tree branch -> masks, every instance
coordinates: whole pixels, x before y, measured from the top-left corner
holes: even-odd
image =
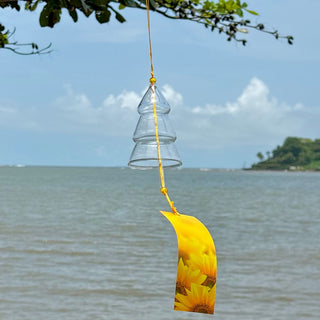
[[[12,37],[16,30],[16,28],[11,32],[8,30],[4,32],[3,31],[5,30],[4,26],[0,24],[0,49],[6,49],[20,55],[26,55],[43,54],[47,54],[53,51],[48,49],[50,49],[52,45],[51,43],[47,46],[43,48],[39,49],[39,46],[35,43],[20,43],[16,41],[15,42],[11,42],[8,40]],[[18,50],[22,47],[31,47],[31,50],[27,52],[22,51]]]
[[[232,11],[225,14],[220,14],[212,12],[204,11],[195,7],[190,0],[189,3],[184,8],[178,7],[173,8],[169,7],[164,8],[154,7],[150,9],[168,18],[175,20],[186,20],[195,22],[205,26],[207,28],[211,29],[211,31],[218,30],[219,33],[223,33],[227,35],[227,40],[229,41],[234,40],[243,44],[246,45],[247,41],[246,39],[241,39],[237,37],[238,33],[248,33],[247,28],[254,29],[261,32],[272,35],[277,39],[287,39],[288,44],[292,45],[294,38],[290,35],[285,36],[280,34],[277,30],[273,31],[265,29],[264,25],[260,23],[255,25],[250,23],[252,21],[245,19],[235,19],[236,14]],[[136,2],[136,8],[146,10],[146,7]]]
[[[178,20],[186,20],[198,23],[213,31],[226,35],[228,41],[236,41],[246,45],[247,40],[239,36],[240,33],[248,33],[248,28],[268,34],[272,35],[276,39],[284,38],[291,45],[294,39],[291,35],[286,36],[282,35],[276,30],[268,30],[262,23],[252,24],[250,20],[243,18],[244,14],[259,15],[254,11],[247,9],[247,3],[240,0],[150,0],[150,9],[155,12],[169,19]],[[25,10],[31,11],[35,11],[39,4],[43,4],[40,14],[40,26],[53,28],[61,19],[62,9],[66,9],[74,22],[78,21],[78,13],[80,10],[87,18],[94,12],[97,21],[100,23],[108,23],[112,12],[117,20],[121,23],[125,22],[125,19],[119,11],[126,8],[134,8],[146,10],[145,0],[24,0],[25,4]],[[8,43],[10,38],[14,32],[4,31],[5,27],[0,24],[0,49],[5,48],[19,54],[28,55],[49,53],[51,44],[40,50],[35,43],[20,44],[17,42]],[[20,6],[17,0],[0,0],[0,8],[10,7],[20,12]],[[19,50],[20,46],[31,46],[31,52],[24,52]],[[119,6],[119,10],[114,9],[115,5]]]
[[[25,55],[44,54],[48,54],[52,52],[52,50],[49,50],[53,44],[51,43],[47,46],[41,49],[38,48],[37,44],[33,43],[29,43],[23,44],[16,42],[12,42],[14,43],[7,43],[9,44],[2,48],[5,49],[6,49],[11,51],[19,55]],[[32,50],[29,52],[25,52],[19,51],[19,47],[23,47],[21,46],[31,46]],[[11,46],[16,46],[16,48],[15,48]]]

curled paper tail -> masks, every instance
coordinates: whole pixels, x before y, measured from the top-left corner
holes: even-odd
[[[213,314],[214,310],[216,286],[216,272],[217,268],[216,253],[214,243],[210,234],[206,227],[195,217],[176,213],[160,211],[170,222],[174,228],[177,236],[178,244],[178,261],[176,285],[174,308],[175,310]]]

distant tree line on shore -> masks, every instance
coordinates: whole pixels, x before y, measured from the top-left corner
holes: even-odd
[[[271,152],[266,152],[266,157],[260,152],[257,153],[257,157],[261,160],[257,163],[252,165],[251,169],[256,170],[301,170],[301,171],[305,170],[320,171],[320,139],[315,139],[315,140],[303,138],[295,137],[287,137],[284,142],[282,146],[278,146]]]

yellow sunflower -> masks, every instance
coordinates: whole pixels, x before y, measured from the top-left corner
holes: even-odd
[[[201,284],[206,280],[207,276],[200,273],[200,270],[193,270],[188,267],[188,266],[184,265],[182,258],[180,258],[178,265],[177,272],[176,289],[176,293],[186,294],[186,289],[190,290],[191,288],[191,284],[193,283],[197,284]]]
[[[191,268],[194,270],[200,270],[200,274],[204,274],[208,276],[202,285],[209,286],[210,288],[214,286],[216,282],[217,268],[217,263],[216,256],[214,252],[210,251],[208,254],[204,254],[198,255],[194,254],[190,254],[190,259],[185,263]]]
[[[185,311],[202,313],[213,314],[214,312],[216,285],[211,289],[207,288],[209,287],[199,285],[192,283],[191,286],[191,290],[186,289],[187,295],[176,294],[176,299],[174,309],[180,311]]]

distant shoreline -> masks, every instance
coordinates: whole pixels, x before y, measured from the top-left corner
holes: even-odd
[[[244,168],[241,170],[248,171],[256,171],[275,172],[320,172],[320,169],[304,169],[306,168],[300,169],[302,168],[296,169],[264,169],[248,168]]]
[[[320,171],[320,139],[311,140],[311,139],[295,137],[287,137],[282,146],[277,146],[271,153],[270,151],[266,152],[266,157],[260,152],[256,153],[261,162],[251,165],[251,169],[256,170],[261,170],[284,171],[282,170],[297,172],[303,171],[312,172]]]

